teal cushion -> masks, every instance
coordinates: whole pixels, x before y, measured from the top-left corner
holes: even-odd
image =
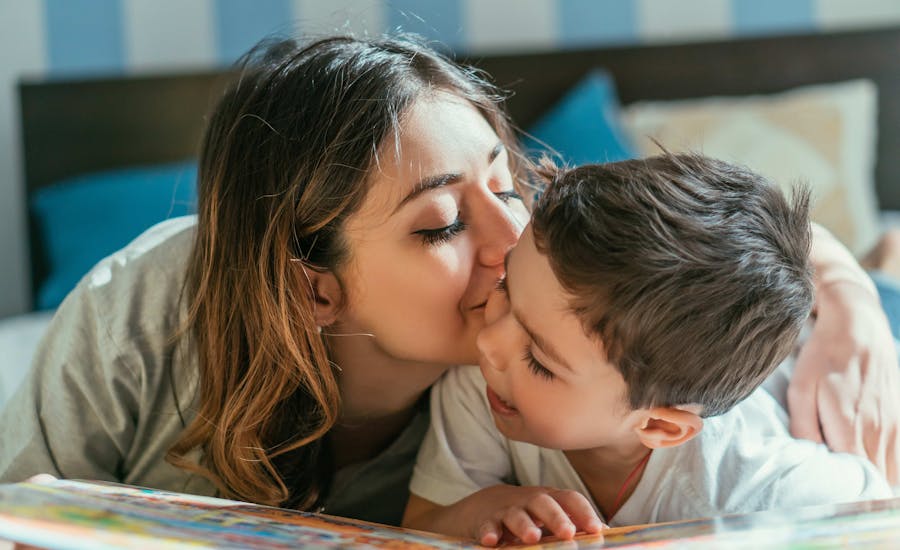
[[[197,170],[195,161],[91,173],[71,178],[38,190],[32,195],[30,206],[33,226],[39,243],[40,256],[32,259],[42,266],[41,277],[34,292],[36,309],[54,309],[86,273],[100,260],[124,246],[149,227],[162,220],[195,212]]]
[[[536,158],[548,149],[542,142],[560,154],[562,160],[571,165],[607,162],[635,158],[637,154],[619,121],[620,106],[612,76],[604,70],[595,69],[586,76],[533,125],[528,132],[537,140],[525,138],[525,146],[530,156]]]

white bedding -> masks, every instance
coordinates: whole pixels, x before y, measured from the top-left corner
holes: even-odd
[[[54,311],[41,311],[0,319],[0,408],[16,389],[26,374],[39,341]]]

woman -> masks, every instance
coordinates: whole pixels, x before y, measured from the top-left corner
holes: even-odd
[[[94,269],[60,307],[27,382],[5,411],[0,427],[0,478],[13,482],[42,471],[65,477],[95,478],[325,512],[396,524],[400,522],[415,454],[427,424],[427,389],[450,365],[476,362],[475,335],[482,325],[485,300],[503,271],[504,252],[516,241],[527,213],[513,187],[525,177],[522,160],[496,91],[471,70],[460,68],[414,40],[401,37],[370,41],[331,37],[303,47],[282,41],[250,53],[239,81],[221,100],[210,120],[200,157],[199,216],[161,224]],[[830,380],[858,379],[862,387],[835,390],[853,400],[885,393],[871,382],[896,365],[896,357],[871,360],[887,329],[868,280],[842,249],[823,235],[816,256],[824,287],[819,307],[828,339],[808,346],[834,361],[808,365],[796,377],[816,387],[828,363]],[[829,319],[849,314],[853,331]],[[891,426],[864,432],[881,436],[894,430]],[[835,421],[841,433],[862,434]]]

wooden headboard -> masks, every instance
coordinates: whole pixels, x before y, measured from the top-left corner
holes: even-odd
[[[225,71],[84,79],[78,80],[23,80],[19,86],[21,108],[26,189],[29,193],[65,178],[88,172],[122,167],[178,161],[196,156],[206,117],[232,76]]]
[[[879,87],[879,111],[876,180],[881,207],[900,210],[900,26],[875,30],[667,45],[591,49],[546,53],[472,57],[465,60],[486,70],[498,85],[514,92],[507,105],[518,126],[526,128],[589,70],[600,66],[613,74],[621,101],[626,104],[638,100],[750,94],[777,92],[801,85],[864,78],[872,79]],[[233,74],[213,71],[209,72],[72,80],[22,81],[20,86],[26,194],[66,177],[95,170],[175,161],[195,156],[206,115]],[[32,239],[32,258],[40,258],[39,243]],[[38,270],[32,265],[33,283]]]
[[[862,78],[872,79],[878,87],[878,141],[875,180],[882,209],[900,209],[900,27],[893,28],[841,33],[758,38],[727,41],[585,50],[540,54],[485,57],[471,60],[492,75],[499,86],[514,92],[507,107],[516,123],[526,128],[592,68],[602,67],[613,75],[620,100],[624,105],[640,100],[678,99],[716,95],[733,96],[783,91],[797,86]]]

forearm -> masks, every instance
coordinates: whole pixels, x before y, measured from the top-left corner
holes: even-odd
[[[815,225],[810,257],[815,271],[816,292],[815,307],[816,318],[809,338],[799,351],[787,393],[792,435],[826,443],[831,450],[867,456],[895,485],[900,477],[900,439],[898,432],[900,409],[897,354],[892,333],[873,282],[845,248],[835,241],[827,231]]]
[[[833,285],[840,283],[850,283],[859,285],[877,300],[878,295],[874,283],[847,248],[834,238],[829,231],[817,224],[812,224],[812,242],[810,254],[810,258],[814,271],[814,281],[817,295]]]

